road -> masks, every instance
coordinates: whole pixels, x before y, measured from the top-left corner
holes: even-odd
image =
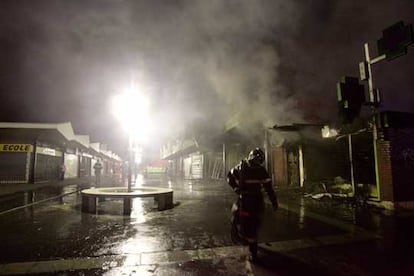
[[[224,181],[172,181],[151,179],[143,181],[140,185],[172,188],[174,192],[174,208],[159,212],[152,198],[134,199],[131,216],[122,216],[122,201],[110,200],[99,202],[97,215],[85,214],[80,211],[80,195],[78,191],[86,185],[73,185],[50,187],[0,197],[0,242],[2,246],[0,262],[0,274],[53,275],[299,275],[304,273],[318,275],[380,275],[384,272],[410,273],[414,267],[412,248],[413,216],[412,212],[390,213],[380,210],[357,210],[348,204],[329,200],[314,200],[293,192],[279,191],[280,209],[274,213],[269,202],[266,209],[265,218],[260,234],[261,249],[260,253],[261,263],[253,265],[246,260],[247,248],[232,244],[229,234],[230,208],[236,197]]]

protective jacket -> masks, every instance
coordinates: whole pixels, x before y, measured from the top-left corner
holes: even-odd
[[[242,211],[247,212],[253,215],[263,212],[264,208],[264,200],[262,190],[264,188],[274,208],[278,208],[278,203],[276,195],[272,187],[272,182],[268,173],[264,167],[260,165],[250,163],[250,162],[244,160],[231,170],[229,172],[227,176],[228,183],[234,191],[240,195],[240,205]]]

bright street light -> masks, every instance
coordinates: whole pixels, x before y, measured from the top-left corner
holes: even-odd
[[[132,88],[127,88],[122,94],[118,95],[113,98],[113,110],[114,114],[128,134],[129,139],[128,148],[128,191],[131,192],[132,172],[132,167],[135,166],[135,158],[134,147],[137,148],[138,144],[145,142],[148,136],[150,127],[149,120],[149,101],[144,95]]]
[[[114,113],[117,118],[121,123],[123,127],[128,134],[134,142],[141,143],[145,142],[148,138],[150,126],[149,119],[149,100],[142,94],[132,89],[126,89],[123,94],[119,95],[113,98]]]

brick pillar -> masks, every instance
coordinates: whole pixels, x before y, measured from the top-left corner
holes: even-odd
[[[383,201],[394,201],[394,193],[392,172],[391,149],[390,142],[383,140],[377,140],[378,164],[379,170],[380,192],[380,199]]]

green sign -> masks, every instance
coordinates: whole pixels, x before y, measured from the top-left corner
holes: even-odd
[[[166,168],[164,167],[147,167],[147,173],[150,174],[161,174],[166,173]]]

